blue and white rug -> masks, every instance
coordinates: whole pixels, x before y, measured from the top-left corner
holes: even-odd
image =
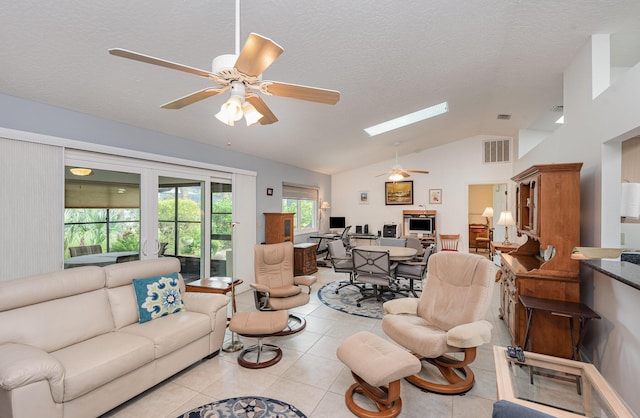
[[[367,299],[361,302],[361,307],[357,307],[356,300],[363,296],[357,288],[353,286],[347,286],[340,289],[338,294],[334,293],[339,284],[338,280],[326,284],[319,289],[317,294],[320,301],[329,307],[348,314],[370,318],[381,319],[384,315],[382,303],[373,298]]]
[[[303,413],[293,406],[284,402],[269,398],[253,396],[245,396],[226,399],[201,406],[185,413],[176,418],[307,418]]]

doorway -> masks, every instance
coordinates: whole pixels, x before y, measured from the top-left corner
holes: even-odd
[[[501,212],[507,210],[507,183],[491,183],[489,184],[470,184],[468,190],[468,209],[469,241],[470,251],[482,248],[488,250],[488,246],[484,244],[484,241],[476,242],[472,239],[479,234],[486,236],[493,241],[504,241],[505,235],[505,228],[497,227],[496,222],[499,218]],[[486,211],[489,207],[492,210]],[[482,216],[489,214],[491,216]]]

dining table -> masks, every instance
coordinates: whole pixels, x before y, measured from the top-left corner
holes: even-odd
[[[64,268],[69,268],[93,265],[94,266],[104,266],[116,263],[118,257],[123,256],[137,255],[140,251],[123,251],[119,252],[111,252],[91,254],[83,255],[64,259]]]
[[[385,251],[389,252],[389,257],[391,261],[399,261],[408,260],[414,257],[417,253],[417,249],[408,247],[391,246],[373,245],[364,245],[354,247],[359,250],[368,251]]]

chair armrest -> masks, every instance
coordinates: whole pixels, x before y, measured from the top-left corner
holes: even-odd
[[[63,399],[64,387],[63,380],[65,371],[62,365],[55,358],[45,351],[38,348],[21,344],[9,343],[0,345],[0,389],[8,391],[39,381],[47,380],[49,384],[53,400],[57,403],[62,403]]]
[[[266,286],[259,284],[252,283],[251,282],[250,287],[259,292],[265,293],[268,294],[269,292],[269,288]]]
[[[383,308],[386,314],[409,314],[416,315],[417,311],[418,303],[419,299],[415,298],[401,298],[388,301],[383,304]]]
[[[310,295],[311,291],[311,286],[316,282],[317,278],[314,276],[302,275],[304,276],[294,276],[294,283],[295,285],[304,286],[308,287],[308,292]]]
[[[194,292],[185,292],[183,295],[183,301],[187,310],[190,311],[201,313],[209,315],[210,314],[226,308],[230,300],[228,296],[222,294],[218,294]]]
[[[465,348],[477,347],[489,342],[491,339],[491,334],[492,324],[485,320],[481,320],[474,322],[460,325],[450,329],[447,333],[447,344],[454,347]]]
[[[421,266],[425,265],[426,263],[423,261],[415,261],[409,260],[407,261],[403,261],[399,263],[402,265]]]

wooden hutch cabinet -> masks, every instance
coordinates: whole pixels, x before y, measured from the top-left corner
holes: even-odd
[[[500,316],[505,322],[511,335],[512,345],[523,345],[527,326],[526,313],[519,299],[520,295],[580,303],[579,261],[571,259],[572,249],[580,244],[580,170],[583,163],[534,165],[511,179],[516,182],[516,205],[515,218],[518,235],[527,235],[527,241],[515,250],[501,256],[502,262],[500,282]],[[530,332],[530,350],[539,353],[568,358],[572,356],[569,322],[567,318],[536,310]]]
[[[271,244],[285,242],[287,241],[294,242],[294,222],[293,218],[296,213],[264,213],[265,219],[265,244]]]

